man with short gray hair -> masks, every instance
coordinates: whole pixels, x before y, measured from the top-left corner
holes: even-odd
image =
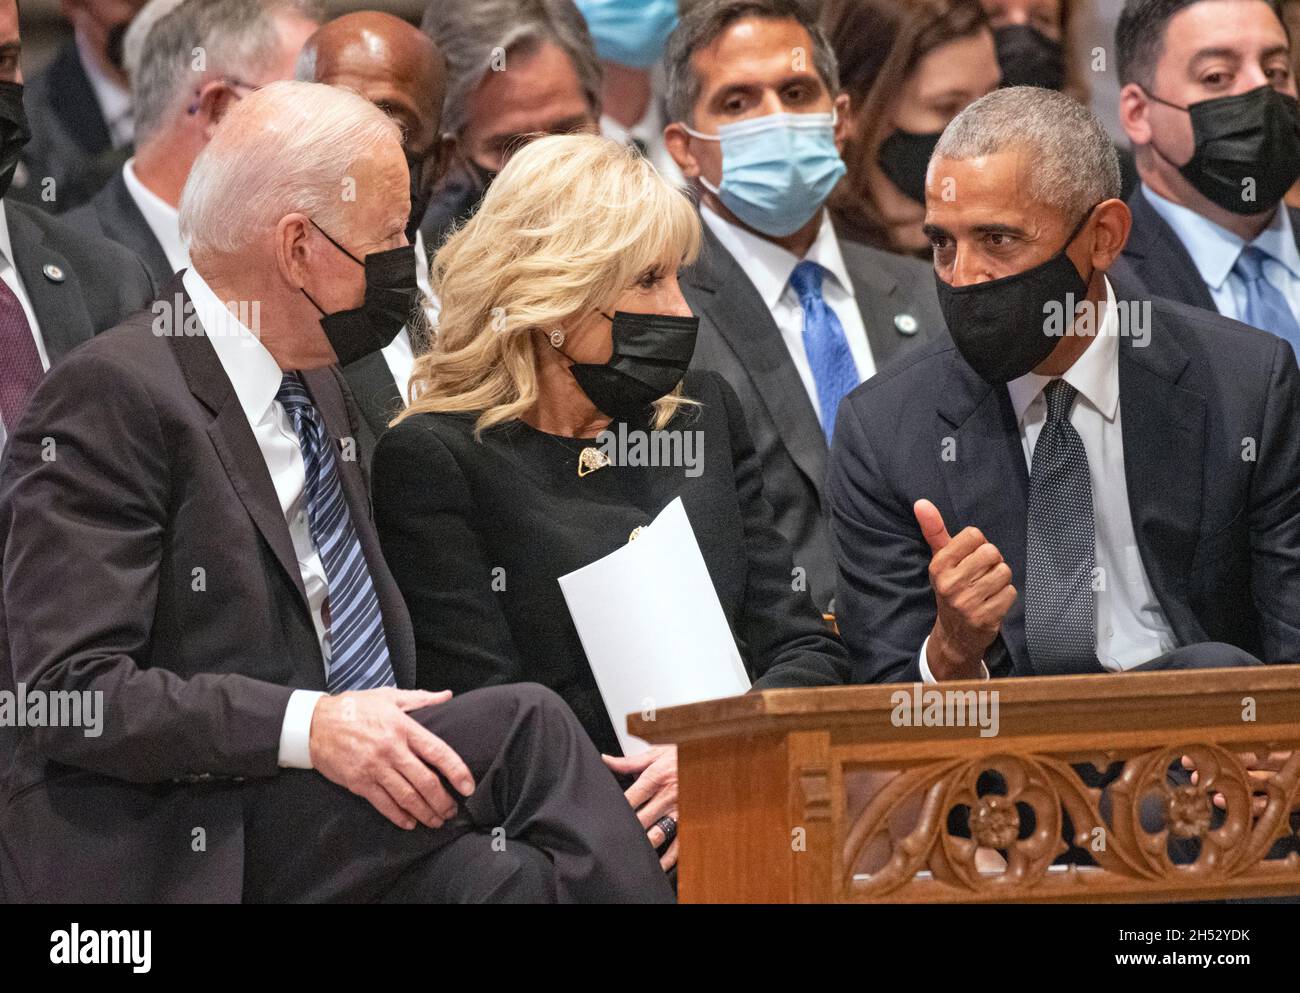
[[[933,245],[936,286],[953,341],[927,350],[861,386],[841,406],[828,483],[839,573],[839,625],[863,682],[914,681],[1296,662],[1300,657],[1300,377],[1288,343],[1214,314],[1147,295],[1108,275],[1131,230],[1112,144],[1091,112],[1057,91],[1015,86],[993,92],[967,107],[945,130],[928,167],[925,229]]]
[[[194,162],[228,107],[251,91],[274,80],[292,78],[298,51],[324,18],[318,0],[186,0],[164,15],[149,29],[131,79],[135,111],[136,153],[89,202],[69,214],[68,221],[125,245],[139,256],[158,286],[188,264],[188,253],[179,232],[177,212],[180,194]]]
[[[514,149],[536,135],[598,131],[603,72],[586,24],[572,0],[430,0],[421,25],[447,58],[448,70],[442,125],[456,140],[456,157],[443,186],[430,204],[420,228],[426,245],[434,252],[451,229],[471,216],[491,181]]]
[[[74,350],[44,378],[12,434],[0,478],[0,689],[103,693],[103,734],[88,738],[78,728],[22,727],[0,777],[0,877],[6,897],[22,902],[671,901],[671,889],[639,821],[576,718],[553,692],[534,684],[499,686],[457,695],[413,689],[417,664],[410,616],[380,550],[353,431],[355,416],[337,367],[391,341],[417,302],[414,253],[406,238],[410,186],[398,125],[358,93],[320,84],[284,80],[250,92],[231,106],[195,163],[181,198],[180,219],[194,263],[146,310]]]

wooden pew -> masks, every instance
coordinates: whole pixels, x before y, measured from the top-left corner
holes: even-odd
[[[650,742],[679,744],[679,898],[684,902],[998,902],[1152,901],[1300,894],[1300,844],[1291,813],[1300,809],[1300,665],[1264,668],[1136,673],[960,682],[925,687],[909,684],[768,692],[629,716],[629,731]],[[1064,814],[1073,823],[1073,841],[1095,864],[1062,865]],[[1077,768],[1088,763],[1100,770],[1120,761],[1123,769],[1101,790],[1082,781]],[[1265,782],[1252,783],[1242,759],[1252,753],[1275,756]],[[1169,779],[1167,768],[1190,755],[1201,772],[1197,785]]]

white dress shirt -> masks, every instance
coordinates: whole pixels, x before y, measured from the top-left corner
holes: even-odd
[[[1247,301],[1246,284],[1233,269],[1247,243],[1239,236],[1190,209],[1162,197],[1143,184],[1142,193],[1187,249],[1220,314],[1236,320],[1243,320]],[[1263,278],[1281,293],[1295,318],[1300,322],[1300,253],[1287,207],[1282,203],[1276,210],[1272,221],[1249,245],[1259,248],[1267,256],[1262,263]]]
[[[1106,313],[1097,337],[1061,378],[1078,392],[1068,417],[1087,451],[1092,490],[1096,548],[1095,561],[1101,581],[1095,594],[1097,659],[1104,670],[1120,671],[1140,665],[1176,648],[1176,639],[1154,593],[1140,557],[1128,499],[1122,437],[1118,363],[1119,342],[1114,290],[1106,279]],[[1027,467],[1032,470],[1032,453],[1047,416],[1044,391],[1051,379],[1031,372],[1009,383],[1007,387],[1017,419]],[[926,656],[927,638],[919,657],[923,681],[934,682]]]
[[[0,198],[0,278],[14,294],[21,305],[34,338],[36,349],[44,370],[48,370],[50,364],[47,352],[36,316],[19,274],[13,262],[14,256],[8,227],[4,201]],[[0,450],[7,441],[7,427],[0,417]]]
[[[381,353],[397,387],[404,407],[407,403],[408,389],[414,363],[413,349],[407,328],[403,327],[391,343],[383,349]],[[439,303],[432,291],[429,279],[429,262],[421,231],[417,231],[414,243],[417,261],[417,284],[421,292],[425,314],[430,330],[435,329],[440,309]]]
[[[801,260],[783,247],[727,221],[706,206],[701,204],[701,217],[748,276],[771,313],[819,420],[822,413],[815,381],[803,340],[804,313],[797,293],[790,285],[790,277]],[[854,291],[829,214],[824,211],[822,222],[815,240],[803,259],[819,263],[826,271],[822,289],[826,305],[836,314],[843,330],[862,382],[874,375],[876,366]]]
[[[129,89],[107,76],[99,66],[89,46],[81,34],[77,33],[75,37],[80,62],[89,82],[108,130],[113,148],[121,148],[131,143],[134,131],[133,108]]]
[[[305,489],[305,471],[299,441],[290,416],[276,399],[284,373],[260,341],[215,294],[198,272],[191,266],[183,277],[183,286],[244,411],[266,465],[290,533],[324,661],[330,658],[330,640],[323,614],[328,597],[328,578],[310,532]],[[279,764],[286,767],[311,768],[309,745],[311,717],[318,699],[325,694],[295,689],[286,711],[280,742]]]
[[[645,156],[667,182],[681,189],[688,185],[680,169],[668,151],[663,138],[664,116],[658,98],[653,98],[643,119],[630,127],[624,127],[620,122],[606,115],[600,116],[599,127],[602,135],[624,145],[639,144],[644,150]]]
[[[190,266],[188,247],[182,240],[179,228],[178,210],[144,186],[135,173],[133,156],[123,165],[123,178],[128,191],[162,249],[174,273]]]

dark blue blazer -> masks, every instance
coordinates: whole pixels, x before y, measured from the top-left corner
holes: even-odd
[[[1158,298],[1151,300],[1150,344],[1139,348],[1134,337],[1121,338],[1118,362],[1127,493],[1141,560],[1179,645],[1208,641],[1228,642],[1270,663],[1300,662],[1300,370],[1286,341],[1209,312]],[[912,514],[913,501],[927,497],[938,506],[952,535],[972,524],[999,548],[1013,572],[1015,588],[1024,590],[1028,473],[1009,393],[980,379],[950,343],[940,342],[863,383],[840,407],[828,479],[832,533],[839,569],[838,622],[860,682],[919,681],[918,651],[934,623],[936,608],[928,577],[929,550]],[[1022,599],[1017,599],[986,659],[992,675],[1033,675],[1026,646]],[[1112,279],[1118,299],[1139,302],[1140,291]]]

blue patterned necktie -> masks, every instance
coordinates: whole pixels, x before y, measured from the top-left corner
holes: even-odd
[[[816,262],[805,260],[796,266],[790,278],[790,285],[798,295],[803,312],[803,342],[816,387],[823,430],[829,443],[832,438],[838,406],[843,397],[859,384],[859,374],[842,326],[836,314],[825,302],[822,291],[824,268]]]
[[[1247,293],[1246,306],[1242,318],[1243,322],[1278,335],[1289,342],[1296,353],[1300,357],[1300,326],[1282,293],[1263,276],[1263,262],[1271,256],[1254,246],[1246,246],[1234,266],[1234,270],[1243,281]]]
[[[339,474],[336,453],[319,414],[298,373],[286,373],[276,398],[292,418],[303,458],[310,533],[325,568],[329,594],[330,659],[328,663],[327,688],[331,694],[396,685],[386,641],[378,598],[352,521]]]
[[[1032,663],[1039,674],[1062,674],[1100,671],[1096,656],[1096,616],[1093,577],[1095,562],[1095,523],[1088,458],[1082,439],[1067,417],[1077,391],[1062,379],[1055,379],[1044,389],[1048,414],[1033,450],[1028,504],[1026,582],[1024,606],[1027,645]]]

